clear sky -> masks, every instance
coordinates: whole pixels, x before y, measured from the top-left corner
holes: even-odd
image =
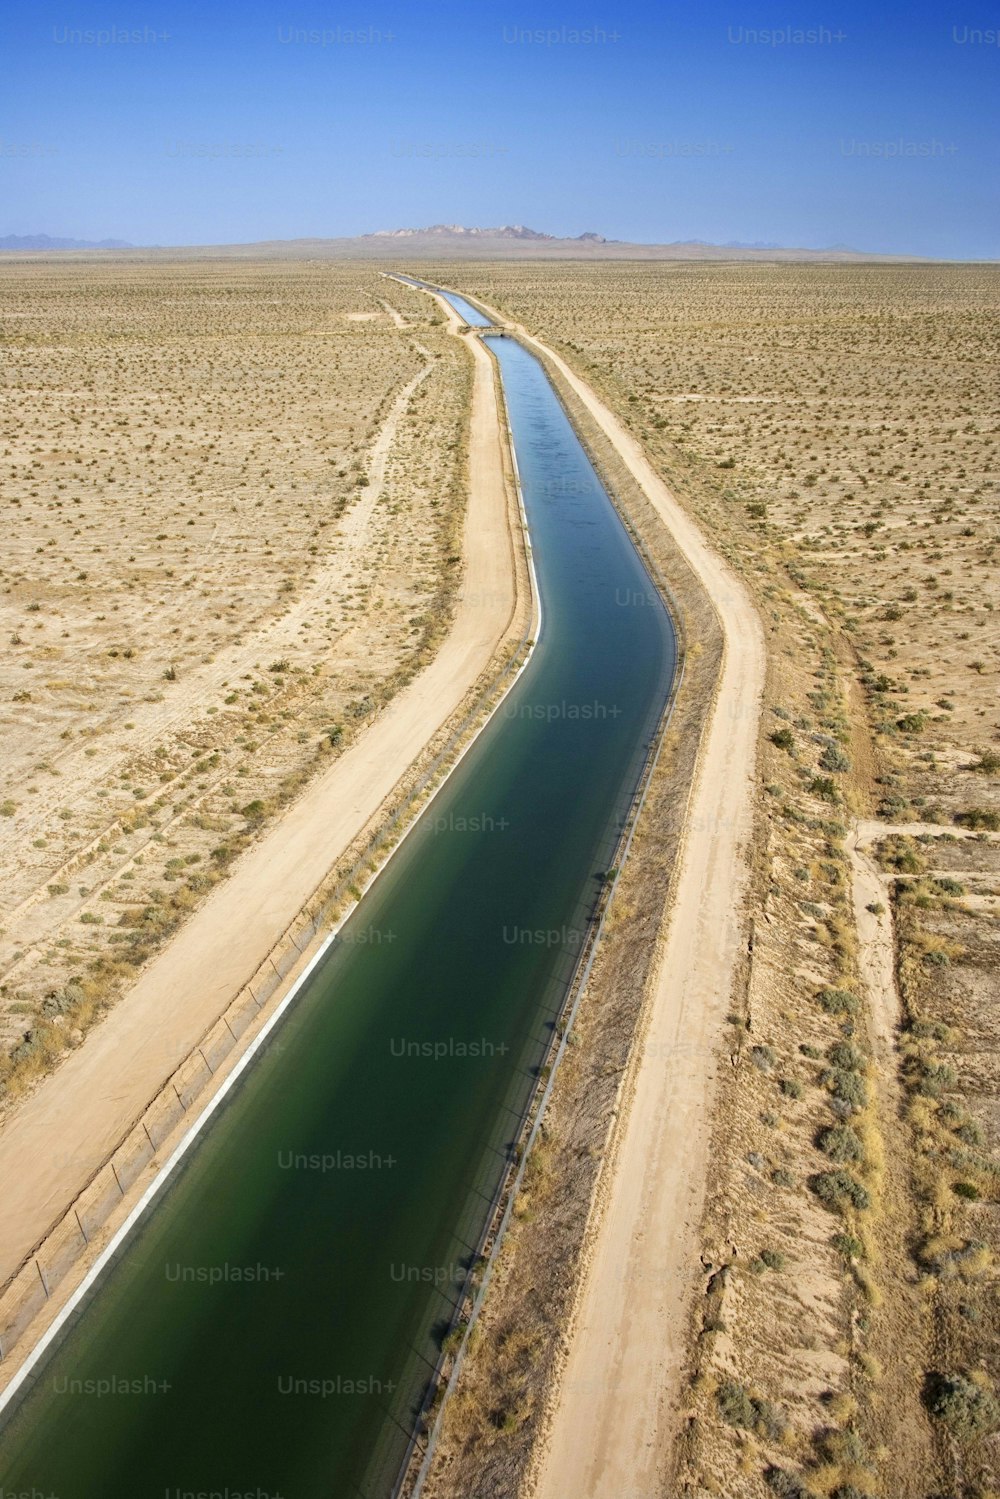
[[[620,239],[741,241],[976,258],[1000,255],[1000,44],[1000,8],[977,0],[917,0],[909,4],[851,0],[722,6],[708,0],[538,5],[532,0],[355,1],[350,7],[296,0],[287,7],[256,0],[104,0],[94,5],[8,4],[0,24],[0,233],[33,233],[167,245],[351,234],[444,221],[472,225],[521,223],[559,235],[592,230]]]

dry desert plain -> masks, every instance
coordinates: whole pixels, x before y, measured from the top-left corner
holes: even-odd
[[[590,1417],[615,1397],[606,1364],[560,1386],[557,1375],[574,1348],[622,1336],[600,1322],[602,1273],[657,1298],[686,1336],[686,1356],[665,1361],[631,1494],[987,1496],[1000,1482],[996,1278],[1000,1064],[996,996],[1000,810],[995,559],[998,271],[978,267],[450,263],[435,274],[538,335],[621,421],[661,479],[756,600],[768,655],[743,927],[747,949],[713,1052],[680,1063],[716,1078],[709,1167],[687,1183],[681,1231],[618,1265],[599,1249],[613,1211],[559,1221],[565,1174],[604,1154],[616,1111],[615,1067],[575,1166],[562,1149],[587,1055],[566,1070],[565,1087],[445,1426],[431,1489],[438,1494],[559,1492],[560,1456],[575,1447],[594,1499],[623,1493],[614,1433]],[[356,265],[24,263],[5,264],[4,569],[4,835],[3,1000],[7,1110],[65,1056],[246,849],[436,647],[455,591],[471,366],[430,301]],[[638,886],[620,913],[617,941],[652,944],[670,892]],[[562,1231],[557,1295],[537,1271],[555,1231]],[[625,1100],[616,1160],[626,1164],[641,1112]],[[583,1052],[602,1060],[601,1015],[582,1015]],[[694,641],[715,666],[708,619]]]
[[[2,457],[5,500],[2,813],[3,915],[0,955],[5,1099],[18,1095],[70,1043],[218,880],[240,850],[432,653],[444,629],[457,580],[470,368],[431,304],[412,295],[407,324],[387,302],[395,286],[372,272],[306,265],[139,267],[22,262],[3,266],[6,369]]]

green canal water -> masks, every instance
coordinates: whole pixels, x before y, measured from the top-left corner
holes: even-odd
[[[427,1385],[560,1011],[589,919],[675,670],[671,622],[538,361],[513,339],[491,341],[501,367],[529,522],[542,609],[542,628],[530,663],[483,734],[412,830],[257,1056],[32,1377],[0,1434],[0,1486],[63,1499],[177,1499],[204,1492],[305,1499],[390,1496]]]

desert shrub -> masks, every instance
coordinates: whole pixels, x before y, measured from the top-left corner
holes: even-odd
[[[958,1373],[946,1374],[931,1374],[927,1383],[927,1404],[931,1414],[946,1426],[956,1441],[965,1444],[997,1430],[1000,1425],[1000,1407],[993,1393],[985,1383]]]
[[[765,1471],[764,1480],[768,1488],[781,1499],[810,1499],[809,1493],[803,1486],[799,1479],[782,1468],[771,1466]]]
[[[794,745],[794,737],[791,730],[787,727],[782,727],[773,731],[769,737],[772,743],[777,747],[787,751],[792,749]]]
[[[856,996],[849,991],[838,988],[824,988],[816,996],[818,1002],[827,1013],[834,1014],[851,1014],[856,1013],[859,1007],[859,1002]]]
[[[810,793],[825,800],[835,803],[839,801],[839,794],[832,778],[828,776],[816,776],[811,779],[808,789]]]
[[[990,831],[1000,830],[1000,814],[990,809],[972,808],[955,814],[954,820],[956,824],[972,829],[982,829]]]
[[[855,1109],[862,1109],[867,1102],[867,1089],[864,1081],[857,1072],[839,1068],[832,1068],[825,1072],[822,1079],[824,1084],[837,1099]]]
[[[880,798],[876,811],[877,817],[890,821],[900,819],[908,810],[909,804],[906,798],[898,793],[891,793]]]
[[[86,997],[84,991],[77,982],[70,981],[62,991],[51,991],[46,996],[41,1007],[41,1013],[47,1017],[66,1014],[70,1012],[76,1007],[82,1004]]]
[[[848,1041],[842,1041],[833,1044],[827,1051],[827,1057],[834,1067],[845,1070],[858,1071],[864,1070],[865,1062],[864,1055]]]
[[[851,760],[838,745],[828,745],[821,756],[820,765],[824,770],[841,773],[849,771],[851,767]]]
[[[845,1259],[859,1259],[864,1257],[865,1253],[863,1242],[855,1236],[844,1233],[838,1233],[833,1236],[831,1242],[835,1250]]]
[[[866,1210],[870,1205],[870,1197],[865,1187],[852,1176],[849,1171],[841,1170],[820,1173],[811,1178],[810,1185],[821,1202],[832,1209],[843,1211],[849,1205],[861,1210]]]
[[[817,1143],[822,1151],[831,1159],[841,1164],[863,1160],[864,1152],[861,1140],[853,1128],[846,1124],[823,1129],[818,1136]]]
[[[716,1398],[720,1414],[728,1424],[759,1432],[773,1440],[777,1440],[785,1430],[786,1423],[783,1414],[770,1402],[751,1395],[745,1386],[734,1380],[726,1380],[719,1387]]]
[[[717,1403],[722,1419],[731,1425],[751,1429],[755,1424],[755,1402],[744,1386],[735,1381],[727,1380],[717,1390]]]
[[[800,1099],[803,1094],[803,1086],[799,1080],[794,1078],[783,1078],[780,1083],[781,1092],[786,1096],[796,1099]]]
[[[954,1040],[954,1034],[949,1026],[943,1022],[917,1018],[914,1019],[910,1028],[913,1036],[919,1039],[930,1039],[944,1043]]]
[[[818,1454],[828,1463],[842,1470],[846,1467],[855,1468],[865,1462],[865,1447],[860,1434],[851,1424],[840,1428],[828,1428],[817,1435],[815,1439]]]
[[[908,874],[919,874],[925,871],[926,866],[924,861],[914,849],[907,845],[901,845],[887,851],[884,862],[891,868],[895,868],[898,872]]]
[[[920,1065],[916,1090],[924,1096],[937,1097],[947,1088],[953,1086],[956,1080],[956,1075],[953,1068],[945,1063],[924,1060]]]
[[[769,1045],[755,1045],[751,1051],[751,1059],[758,1069],[765,1072],[772,1069],[777,1059],[776,1054]]]

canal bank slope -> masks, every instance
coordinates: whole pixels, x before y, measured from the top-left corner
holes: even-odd
[[[675,752],[638,828],[636,852],[625,872],[617,947],[594,974],[578,1050],[553,1113],[547,1159],[542,1159],[491,1308],[485,1314],[481,1356],[466,1369],[424,1496],[445,1499],[489,1485],[498,1493],[533,1493],[556,1499],[573,1492],[594,1499],[661,1492],[668,1478],[692,1299],[698,1283],[697,1234],[708,1162],[715,1076],[730,998],[746,951],[744,904],[752,826],[752,793],[765,665],[764,634],[749,595],[728,565],[714,552],[616,417],[560,357],[521,327],[495,315],[541,357],[582,430],[592,423],[602,469],[617,462],[670,536],[665,551],[651,545],[681,603],[689,645],[688,675],[699,683],[678,705]],[[550,1307],[565,1291],[583,1238],[578,1290],[564,1295],[572,1311],[551,1365],[548,1409],[539,1411],[531,1374],[552,1331]],[[566,1185],[583,1174],[567,1158],[582,1159],[602,1153],[589,1217],[582,1228],[565,1202]],[[633,1048],[605,1008],[638,976],[644,988]],[[616,1072],[616,1088],[589,1142],[579,1123],[602,1070]],[[648,947],[647,962],[628,946],[634,923],[666,911],[661,931],[636,928],[632,948]],[[718,640],[718,655],[703,608],[708,599]],[[522,1285],[538,1275],[541,1294]]]
[[[463,581],[452,626],[434,661],[416,677],[329,770],[311,783],[278,824],[250,849],[102,1024],[92,1030],[76,1052],[9,1115],[0,1134],[0,1177],[6,1185],[0,1207],[0,1287],[8,1284],[100,1172],[158,1093],[197,1050],[229,1005],[272,955],[296,918],[344,854],[373,832],[424,748],[448,735],[527,631],[531,613],[517,504],[507,474],[493,360],[477,342],[471,349],[475,364],[469,447],[470,495],[464,530]],[[120,1202],[70,1271],[60,1262],[61,1284],[45,1311],[54,1313],[121,1217],[127,1201]],[[137,1196],[157,1163],[155,1158],[135,1181],[128,1197]],[[177,1131],[156,1142],[158,1158],[166,1153]],[[457,334],[461,323],[450,315],[449,328]],[[213,1057],[206,1070],[220,1078]]]

